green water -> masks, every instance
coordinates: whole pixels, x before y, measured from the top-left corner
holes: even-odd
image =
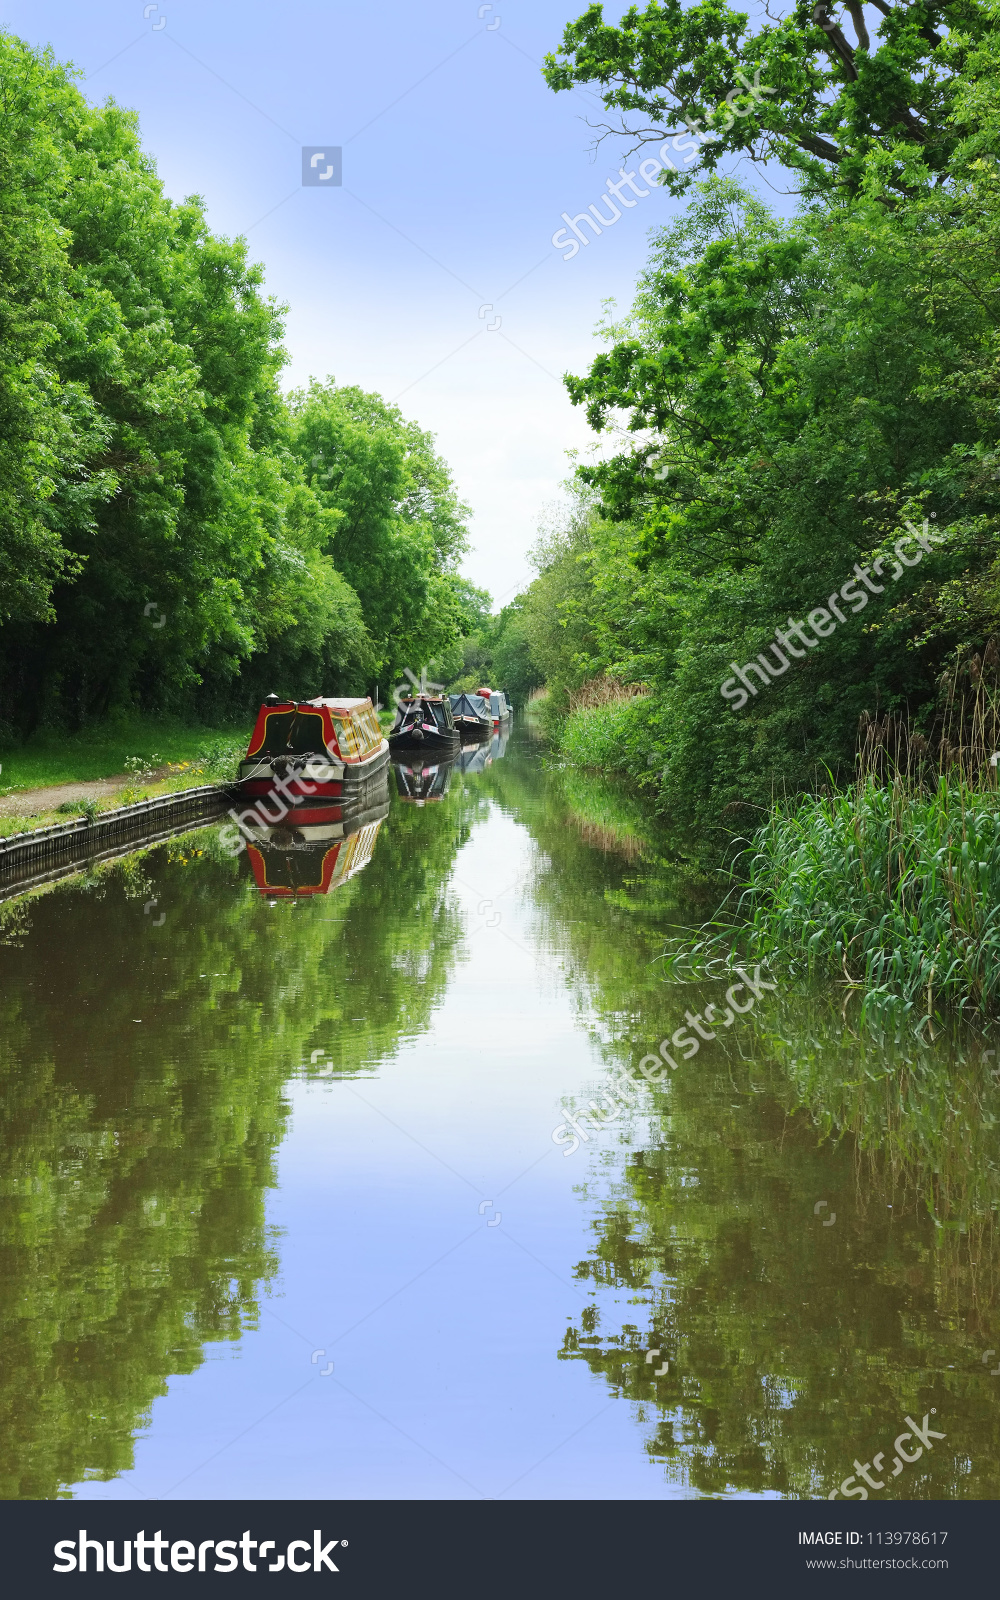
[[[801,996],[783,982],[665,1078],[624,1091],[619,1114],[567,1155],[551,1134],[710,1002],[724,1009],[724,984],[665,984],[656,958],[670,929],[706,910],[641,807],[598,778],[546,768],[527,731],[518,728],[502,761],[453,779],[442,800],[418,807],[395,800],[368,867],[325,897],[271,903],[207,828],[0,907],[0,1339],[0,1493],[5,1497],[678,1497],[701,1495],[824,1497],[882,1451],[872,1499],[996,1498],[1000,1401],[997,1061],[958,1033],[924,1048],[862,1037],[844,991]],[[943,1435],[907,1464],[894,1455],[907,1415]]]

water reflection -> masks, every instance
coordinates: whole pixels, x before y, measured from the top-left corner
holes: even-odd
[[[370,1070],[426,1025],[454,963],[461,923],[445,903],[444,882],[461,830],[430,841],[402,822],[384,854],[367,902],[357,903],[355,870],[377,852],[380,817],[325,852],[351,861],[323,915],[294,915],[317,851],[265,846],[233,861],[212,829],[198,831],[0,907],[0,1261],[0,1339],[0,1498],[48,1498],[81,1479],[112,1479],[132,1466],[134,1438],[173,1374],[193,1373],[215,1341],[234,1341],[258,1325],[262,1291],[278,1265],[277,1242],[264,1212],[288,1112],[287,1087],[292,1076],[330,1077]],[[262,861],[272,878],[260,898]]]
[[[408,762],[396,759],[393,763],[398,795],[402,801],[420,806],[442,800],[448,792],[455,763],[450,761],[430,763],[420,761]]]
[[[549,1131],[722,995],[718,983],[665,984],[657,958],[668,930],[713,910],[715,888],[681,871],[666,837],[636,799],[590,775],[543,768],[522,729],[428,768],[396,764],[394,809],[327,838],[267,836],[234,862],[208,828],[0,906],[0,1328],[6,1352],[0,1382],[3,1497],[50,1496],[99,1478],[111,1492],[164,1493],[205,1458],[217,1463],[196,1493],[409,1494],[742,1494],[824,1496],[925,1413],[946,1437],[877,1492],[884,1498],[993,1497],[999,1492],[998,1070],[960,1030],[930,1043],[873,1038],[844,994],[778,992],[655,1085],[637,1084],[626,1110],[565,1159]],[[203,1439],[242,1436],[249,1420],[261,1429],[257,1477]],[[240,1421],[225,1426],[221,1350],[238,1354]],[[321,1384],[308,1354],[343,1329],[335,1377]],[[270,1407],[312,1378],[301,1413]],[[427,1451],[408,1458],[374,1412]],[[189,1412],[178,1412],[178,1374],[197,1381]],[[176,1472],[158,1464],[173,1439],[182,1459]],[[293,1354],[266,1342],[276,1328]]]
[[[860,1027],[860,1001],[842,993],[792,994],[779,985],[777,996],[667,1073],[665,1086],[636,1089],[631,1120],[596,1135],[585,1190],[593,1208],[593,1247],[573,1270],[596,1293],[590,1306],[572,1320],[559,1355],[585,1364],[636,1409],[649,1457],[666,1465],[669,1479],[703,1493],[828,1494],[901,1431],[904,1417],[934,1416],[950,1442],[880,1482],[882,1498],[994,1498],[1000,1491],[997,1390],[982,1357],[1000,1342],[997,1208],[1000,1197],[1000,1095],[989,1055],[959,1027],[932,1043],[874,1036]],[[605,1061],[635,1071],[638,1060],[714,1003],[721,1014],[726,983],[663,984],[654,957],[677,902],[677,870],[656,856],[656,837],[607,786],[573,773],[561,789],[576,830],[557,827],[559,807],[526,795],[549,862],[534,889],[539,912],[568,947],[581,1010],[602,1036]],[[599,898],[581,899],[566,880],[579,879],[580,840],[643,866]]]
[[[477,738],[464,737],[458,753],[452,759],[432,761],[415,756],[410,752],[395,754],[392,761],[399,798],[405,802],[421,805],[442,799],[448,791],[453,773],[457,771],[464,776],[475,776],[483,773],[495,762],[505,757],[510,725],[505,723],[501,729]]]
[[[295,816],[291,813],[284,826],[263,829],[258,841],[247,846],[247,858],[258,890],[264,897],[275,899],[324,895],[341,886],[365,868],[372,858],[380,829],[388,814],[390,805],[387,789],[383,802],[374,806],[369,805],[342,820],[322,821],[303,827],[293,826]],[[336,811],[339,819],[340,808],[330,808],[331,814]]]

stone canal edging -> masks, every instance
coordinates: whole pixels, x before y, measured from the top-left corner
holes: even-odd
[[[189,821],[194,822],[222,815],[232,800],[231,790],[224,786],[206,785],[112,809],[90,818],[82,816],[67,822],[31,831],[25,831],[0,839],[0,885],[69,858],[87,859],[129,841],[141,842],[144,836],[170,830]]]

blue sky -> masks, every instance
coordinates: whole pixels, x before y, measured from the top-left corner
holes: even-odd
[[[550,243],[564,209],[574,215],[596,200],[623,157],[608,141],[596,155],[587,119],[600,120],[598,101],[585,90],[553,95],[538,68],[584,0],[437,1],[430,7],[395,0],[364,6],[293,0],[282,6],[247,0],[163,0],[157,9],[140,0],[15,0],[3,8],[5,27],[82,69],[88,99],[111,97],[139,113],[142,137],[172,198],[200,193],[217,232],[247,235],[252,257],[265,265],[267,290],[288,304],[286,385],[328,376],[380,393],[433,433],[472,511],[472,549],[463,570],[502,603],[533,576],[525,560],[541,515],[572,468],[566,452],[587,448],[593,437],[560,383],[564,371],[583,372],[598,347],[593,332],[608,296],[627,306],[646,255],[649,230],[675,214],[679,204],[657,188],[569,262]],[[301,145],[343,146],[343,188],[301,186]]]

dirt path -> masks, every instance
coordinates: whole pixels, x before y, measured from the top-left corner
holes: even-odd
[[[121,774],[106,779],[73,783],[23,790],[0,799],[0,816],[16,816],[31,817],[55,811],[61,804],[89,799],[102,800],[113,796],[135,781],[135,775]],[[171,768],[164,766],[153,773],[140,787],[146,788],[168,776]]]

